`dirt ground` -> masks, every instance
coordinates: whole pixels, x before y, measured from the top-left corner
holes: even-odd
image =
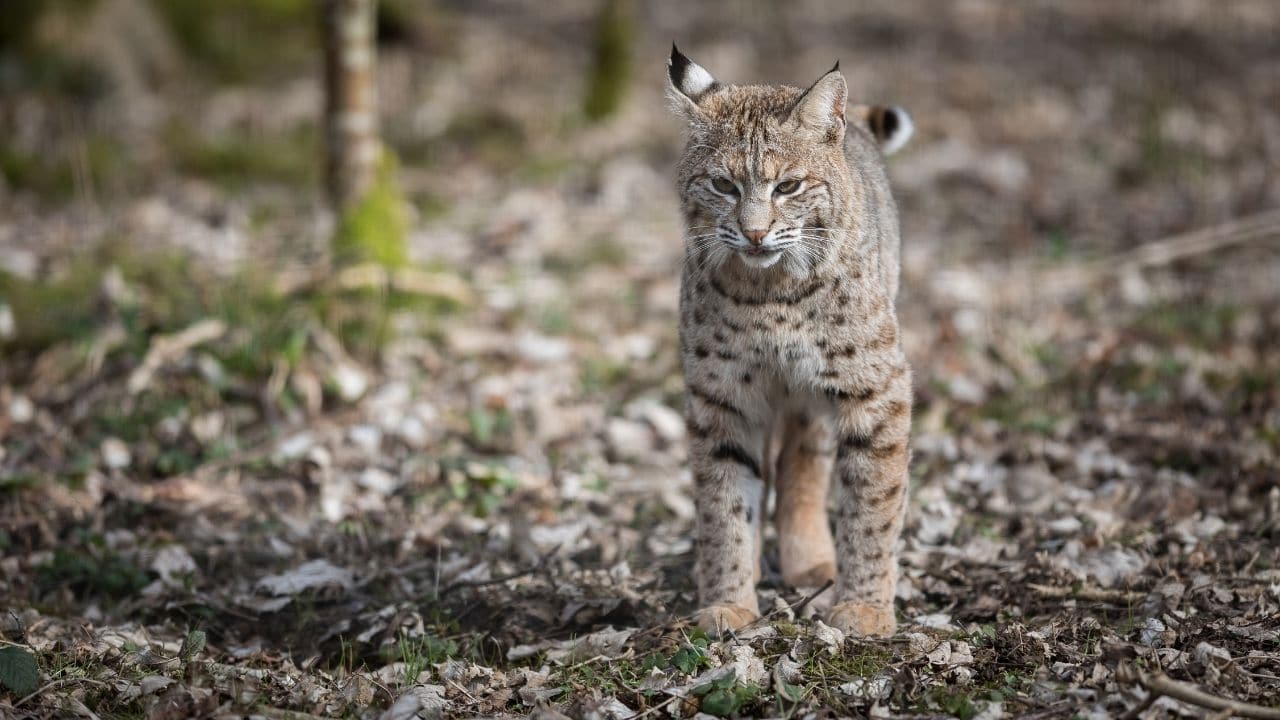
[[[83,111],[35,89],[0,100],[7,173],[0,201],[0,717],[694,717],[1065,718],[1280,717],[1280,114],[1280,3],[1260,2],[765,2],[630,3],[632,80],[619,113],[593,125],[580,116],[598,2],[443,3],[396,26],[380,57],[385,133],[413,206],[411,252],[427,291],[407,300],[366,288],[324,299],[304,290],[329,230],[311,165],[320,86],[306,63],[251,81],[179,81],[148,70],[168,62],[103,36],[94,49],[117,84]],[[839,58],[855,101],[900,103],[913,113],[918,134],[889,164],[903,219],[904,265],[899,311],[916,379],[911,500],[902,548],[898,635],[885,641],[845,638],[813,617],[812,589],[785,587],[767,559],[759,594],[766,622],[720,642],[693,629],[692,487],[685,461],[675,314],[682,241],[671,172],[681,133],[662,96],[671,40],[724,81],[807,84]],[[67,153],[70,190],[60,195],[15,181],[18,154]],[[98,172],[99,141],[119,149],[125,173]]]

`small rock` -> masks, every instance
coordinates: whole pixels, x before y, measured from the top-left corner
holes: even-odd
[[[516,350],[521,359],[534,364],[546,364],[560,362],[569,359],[571,352],[571,346],[565,339],[553,338],[530,332],[520,335],[516,341]]]
[[[352,443],[368,454],[372,454],[380,451],[383,435],[381,429],[373,425],[363,424],[352,426],[348,431],[348,436]]]
[[[948,383],[948,392],[951,397],[958,402],[975,405],[982,404],[986,397],[986,393],[983,387],[972,379],[965,376],[954,376]]]
[[[630,333],[619,339],[620,345],[627,357],[633,360],[645,360],[652,357],[658,345],[652,336],[641,333]]]
[[[24,424],[29,422],[35,417],[35,408],[30,399],[23,395],[16,395],[9,401],[8,413],[10,420],[16,424]]]
[[[352,402],[364,395],[368,388],[369,381],[365,373],[353,364],[346,362],[340,362],[333,367],[329,378],[338,396],[345,402]]]
[[[638,460],[652,450],[653,442],[653,433],[646,424],[621,418],[611,418],[606,425],[606,440],[611,455],[618,460]]]
[[[278,444],[275,453],[277,460],[283,462],[298,459],[305,455],[315,443],[315,439],[311,433],[303,431],[284,439]]]
[[[100,451],[103,464],[110,469],[120,469],[127,468],[132,462],[131,452],[126,444],[118,438],[108,437],[101,442]]]
[[[224,427],[224,415],[220,412],[214,411],[197,416],[191,420],[190,429],[193,437],[203,444],[207,445],[217,440]]]
[[[427,440],[427,426],[420,418],[414,415],[405,415],[395,428],[395,434],[409,447],[417,449],[423,447]]]
[[[396,478],[389,473],[379,468],[367,468],[358,477],[357,482],[361,487],[386,495],[391,494],[399,484]]]

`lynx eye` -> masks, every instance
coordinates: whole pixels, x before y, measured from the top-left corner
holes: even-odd
[[[794,193],[800,189],[800,181],[792,179],[782,181],[776,184],[774,190],[777,195],[789,195]]]
[[[730,179],[723,177],[714,177],[711,182],[713,187],[717,192],[728,195],[736,195],[738,191],[736,186]]]

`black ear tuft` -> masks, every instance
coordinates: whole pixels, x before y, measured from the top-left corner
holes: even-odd
[[[671,55],[669,61],[669,77],[671,82],[675,87],[680,88],[685,75],[689,67],[692,63],[688,58],[679,51],[675,43],[673,41]]]
[[[839,70],[840,62],[838,59],[834,64],[833,67],[827,72],[834,72]]]
[[[671,55],[668,64],[669,79],[672,87],[676,93],[695,105],[701,100],[704,95],[719,86],[714,77],[704,68],[691,60],[678,50],[673,42]]]

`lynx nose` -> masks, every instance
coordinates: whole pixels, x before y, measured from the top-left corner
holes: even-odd
[[[758,247],[762,245],[764,239],[768,233],[768,229],[748,230],[743,229],[743,234],[752,244]]]

